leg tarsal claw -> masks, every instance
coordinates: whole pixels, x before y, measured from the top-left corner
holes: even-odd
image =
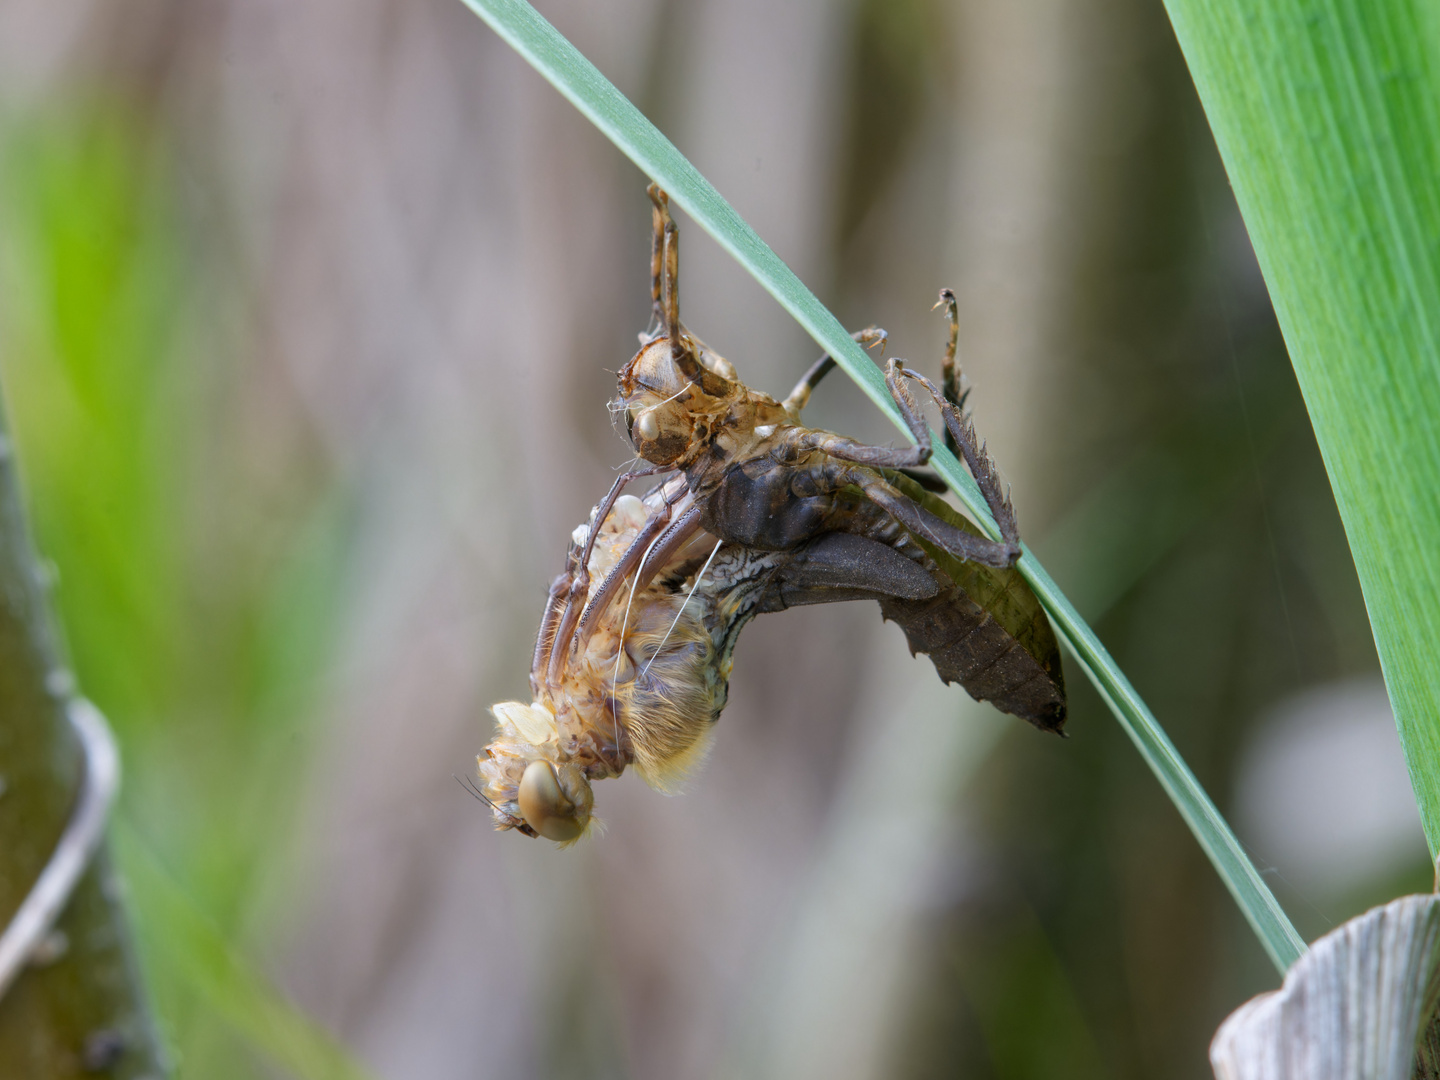
[[[1004,539],[1013,552],[1012,563],[1019,553],[1018,530],[1008,492],[1002,491],[997,468],[989,454],[986,445],[979,442],[971,419],[953,403],[923,374],[901,367],[899,372],[923,386],[935,401],[940,409],[948,435],[974,477]]]

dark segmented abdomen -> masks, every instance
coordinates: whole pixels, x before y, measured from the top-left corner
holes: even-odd
[[[1048,731],[1060,732],[1066,718],[1066,700],[1059,648],[1053,630],[1040,603],[1016,568],[999,569],[957,559],[917,534],[912,536],[954,584],[935,598],[926,600],[885,599],[881,604],[883,614],[903,627],[913,652],[929,654],[942,680],[960,682],[974,696]],[[978,534],[979,530],[950,506],[905,475],[887,472],[887,480],[935,515]]]
[[[1025,646],[961,588],[954,585],[932,599],[914,600],[888,597],[879,601],[883,616],[902,627],[912,652],[928,654],[943,682],[959,682],[976,700],[989,701],[1001,710],[1020,717],[1045,730],[1060,731],[1066,717],[1063,687]]]

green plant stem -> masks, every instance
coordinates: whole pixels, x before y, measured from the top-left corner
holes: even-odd
[[[28,535],[9,441],[0,407],[0,924],[9,921],[46,865],[69,818],[82,772],[81,749],[65,714],[69,681],[57,664],[51,618],[41,584],[44,579]],[[53,961],[24,970],[0,1001],[0,1077],[42,1077],[75,1076],[82,1070],[126,1080],[159,1079],[166,1071],[135,964],[129,934],[107,851],[102,848],[80,879],[49,940]]]
[[[567,98],[768,290],[836,361],[902,432],[908,430],[877,369],[836,319],[690,163],[608,80],[524,0],[463,0]],[[1136,692],[1087,625],[1027,549],[1018,565],[1089,677],[1134,742],[1202,846],[1277,968],[1283,972],[1303,953],[1305,945],[1250,862],[1231,830]],[[938,442],[932,462],[980,525],[993,537],[999,535],[973,480]]]
[[[1349,540],[1432,856],[1440,854],[1440,496],[1440,97],[1440,8],[1428,0],[1167,0],[1167,7],[1216,139],[1276,310]]]

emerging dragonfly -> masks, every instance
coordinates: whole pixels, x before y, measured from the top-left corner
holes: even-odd
[[[942,390],[893,358],[885,379],[917,442],[908,449],[875,447],[800,425],[800,412],[834,360],[822,356],[783,403],[741,384],[732,365],[683,327],[678,315],[678,234],[663,191],[650,187],[655,217],[652,274],[653,320],[637,354],[619,374],[619,407],[642,465],[622,475],[573,535],[565,571],[551,585],[531,668],[532,705],[509,701],[494,706],[499,731],[479,760],[481,787],[500,827],[570,843],[591,824],[593,780],[619,775],[629,764],[663,791],[700,762],[725,701],[734,642],[750,617],[795,606],[855,599],[878,599],[884,617],[901,625],[913,652],[928,653],[941,678],[1045,730],[1060,732],[1066,713],[1063,675],[1054,634],[1035,596],[1013,566],[1020,549],[1013,511],[958,397],[954,294],[941,292],[951,324]],[[915,469],[930,459],[929,432],[909,392],[907,379],[920,384],[939,405],[950,443],[964,457],[1002,533],[992,541],[933,493]],[[629,480],[670,473],[642,499],[620,493]],[[867,345],[884,343],[882,330],[856,334]]]

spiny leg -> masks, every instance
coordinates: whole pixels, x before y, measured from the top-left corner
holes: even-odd
[[[557,652],[555,645],[568,639],[580,617],[584,600],[588,593],[590,581],[588,563],[597,537],[625,485],[632,480],[654,475],[665,470],[653,466],[646,468],[627,471],[618,476],[605,496],[592,512],[584,545],[572,546],[566,574],[553,581],[534,657],[531,676],[544,663],[547,683],[554,685],[564,653],[563,648]],[[547,646],[546,639],[547,622],[551,629]]]
[[[654,208],[653,219],[657,233],[651,248],[659,247],[658,260],[652,253],[652,291],[655,295],[662,329],[670,341],[672,357],[678,359],[682,352],[681,331],[678,309],[678,228],[668,209],[668,195],[653,182],[647,189]]]
[[[933,383],[920,373],[906,369],[903,374],[921,384],[928,391],[939,407],[948,432],[958,445],[959,451],[975,479],[1003,537],[1018,552],[1019,535],[1012,505],[1007,495],[1003,492],[996,467],[985,446],[979,442],[972,421],[953,403],[946,399]]]
[[[654,577],[701,528],[701,509],[693,504],[683,512],[678,519],[672,520],[672,507],[668,504],[647,523],[606,577],[592,599],[585,607],[568,650],[584,648],[604,612],[624,581],[634,571],[636,576],[631,595],[644,589]]]
[[[859,488],[873,505],[917,538],[928,541],[959,559],[978,562],[997,568],[1009,567],[1018,555],[1018,544],[1008,541],[996,541],[968,531],[937,516],[894,487],[876,469],[850,463],[831,457],[807,464],[785,468],[783,489],[791,496],[793,505],[800,507],[815,497],[831,495],[848,487]],[[894,539],[876,538],[892,544]]]
[[[807,371],[782,404],[788,415],[798,423],[801,413],[806,406],[813,391],[823,377],[835,367],[836,361],[827,353],[818,359]],[[888,341],[888,334],[883,329],[873,326],[850,334],[852,338],[867,349],[884,346]]]
[[[530,681],[533,696],[540,696],[542,672],[547,672],[559,624],[568,608],[575,581],[574,568],[579,545],[572,544],[568,554],[566,571],[553,579],[548,592],[546,606],[542,615],[533,654]]]
[[[836,459],[877,468],[901,469],[925,465],[929,461],[932,451],[929,430],[904,381],[903,361],[893,358],[887,363],[886,382],[915,441],[915,445],[903,448],[871,446],[830,432],[796,427],[788,436],[788,449],[798,456],[810,451],[819,450]]]
[[[782,405],[793,420],[798,424],[801,411],[805,408],[814,389],[821,379],[835,367],[836,361],[827,353],[818,359],[808,370]],[[949,488],[941,478],[923,469],[901,466],[897,469],[928,490],[938,493],[946,492]],[[883,347],[888,341],[888,333],[882,328],[873,326],[851,334],[852,338],[868,349]]]
[[[646,190],[652,201],[652,221],[653,227],[651,261],[652,293],[652,314],[650,327],[647,332],[647,337],[654,337],[665,330],[664,314],[662,304],[662,267],[665,226],[668,217],[668,198],[658,186],[652,183]]]
[[[652,513],[625,552],[607,574],[593,597],[580,596],[584,606],[574,605],[567,609],[565,622],[557,629],[556,646],[552,651],[546,681],[555,686],[566,658],[580,640],[587,638],[599,613],[603,611],[617,585],[634,567],[650,544],[656,541],[671,521],[675,504],[688,496],[688,487],[682,482],[673,493],[662,491],[662,505]]]
[[[865,470],[856,469],[857,477],[853,480],[869,499],[896,519],[917,537],[929,540],[958,558],[981,563],[999,569],[1012,566],[1019,554],[1018,540],[1010,537],[997,541],[965,531],[930,513],[876,475]]]
[[[659,330],[669,341],[671,359],[685,378],[694,380],[702,378],[702,368],[696,356],[686,344],[686,336],[679,318],[678,299],[678,227],[669,211],[667,194],[653,182],[647,189],[653,204],[656,236],[652,243],[652,295],[658,295]],[[659,251],[658,260],[653,252],[658,245]],[[658,262],[658,284],[655,276]]]
[[[623,488],[632,480],[649,477],[669,470],[653,465],[643,468],[628,470],[618,476],[606,494],[593,510],[588,524],[586,541],[580,554],[576,581],[582,589],[588,590],[589,580],[588,564],[598,533],[611,512]]]
[[[969,390],[962,394],[959,389],[960,374],[956,361],[958,345],[958,307],[955,293],[947,287],[940,290],[939,299],[934,307],[945,306],[948,323],[948,338],[944,357],[942,361],[942,387],[945,399],[962,410]],[[956,454],[960,453],[955,438],[946,426],[945,438],[947,449]]]

